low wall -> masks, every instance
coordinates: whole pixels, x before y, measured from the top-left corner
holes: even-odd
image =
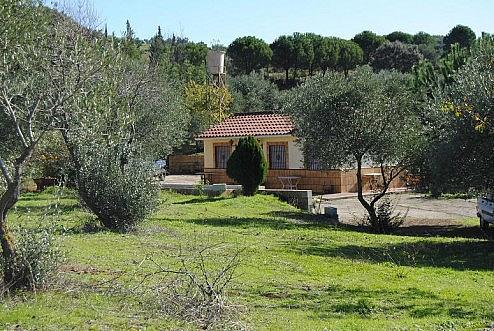
[[[323,194],[357,192],[357,187],[356,170],[321,170],[290,169],[286,170],[268,170],[267,178],[264,184],[267,189],[284,189],[279,177],[300,177],[297,184],[297,189],[302,190],[312,190],[314,193]],[[233,180],[226,175],[225,169],[203,169],[207,175],[206,180],[210,183],[217,183],[236,184]],[[364,191],[370,191],[379,181],[380,177],[370,176],[366,176],[380,173],[380,168],[362,168]],[[399,176],[391,183],[390,188],[405,187],[405,182]]]
[[[294,190],[272,189],[261,189],[258,191],[267,194],[271,194],[276,196],[282,200],[287,202],[292,205],[297,207],[300,209],[310,212],[312,212],[313,201],[312,198],[312,190]]]
[[[194,154],[192,155],[170,155],[168,159],[168,170],[169,174],[174,175],[188,175],[203,172],[204,168],[204,156],[201,154]]]
[[[317,171],[301,169],[290,169],[288,170],[269,170],[265,184],[266,188],[275,189],[282,189],[283,187],[279,177],[300,177],[297,184],[297,189],[304,190],[311,190],[318,193],[337,193],[342,192],[341,181],[341,171],[337,170]]]

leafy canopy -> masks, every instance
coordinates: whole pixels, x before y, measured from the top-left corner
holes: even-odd
[[[461,25],[457,25],[445,36],[443,41],[444,43],[444,49],[447,53],[449,51],[452,45],[457,43],[463,48],[468,48],[472,46],[476,39],[476,36],[473,30],[467,26]]]
[[[416,45],[411,45],[405,44],[399,41],[395,41],[384,44],[377,49],[372,59],[371,63],[374,69],[379,70],[390,70],[394,69],[404,73],[412,70],[413,66],[419,63],[424,58]]]
[[[317,76],[299,88],[293,90],[289,96],[285,109],[295,119],[299,137],[302,141],[306,155],[320,161],[326,168],[351,167],[359,160],[365,159],[374,164],[396,164],[407,159],[411,148],[419,133],[417,129],[417,119],[412,110],[412,96],[407,86],[409,82],[408,76],[394,72],[383,72],[376,74],[368,67],[360,67],[347,78],[339,73],[331,73],[325,77]]]
[[[229,46],[227,50],[227,54],[232,60],[233,65],[236,71],[248,74],[255,70],[262,68],[269,64],[273,53],[269,46],[261,39],[251,36],[236,38]]]
[[[364,53],[364,63],[368,63],[376,50],[383,44],[387,42],[386,38],[382,36],[376,34],[371,31],[366,30],[354,36],[352,40],[359,45],[362,49]]]

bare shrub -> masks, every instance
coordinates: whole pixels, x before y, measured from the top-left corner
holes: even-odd
[[[143,277],[140,285],[149,282],[156,285],[145,286],[145,296],[156,304],[160,313],[197,325],[202,329],[246,329],[238,320],[239,307],[230,304],[227,295],[227,291],[230,286],[240,263],[241,249],[230,251],[223,244],[198,247],[189,247],[185,250],[181,248],[179,254],[175,257],[176,263],[175,268],[168,268],[150,257],[145,258],[158,270]]]

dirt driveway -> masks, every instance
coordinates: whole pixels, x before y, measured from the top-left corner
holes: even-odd
[[[485,238],[476,221],[470,218],[476,218],[476,203],[475,199],[433,199],[420,194],[410,193],[401,193],[399,194],[392,194],[391,197],[396,212],[407,215],[406,220],[402,226],[402,231],[415,233],[442,234],[448,233],[454,235]],[[350,198],[338,199],[323,202],[321,207],[327,206],[336,207],[338,210],[339,219],[341,223],[352,226],[359,224],[366,214],[365,210],[355,196]]]
[[[457,221],[466,218],[476,216],[476,204],[474,199],[433,199],[420,194],[405,193],[391,195],[392,202],[395,207],[395,212],[407,213],[407,218],[418,220],[444,220]],[[341,221],[346,223],[350,223],[356,218],[362,218],[365,214],[365,210],[355,196],[351,198],[340,199],[323,202],[324,206],[329,206],[336,207]]]

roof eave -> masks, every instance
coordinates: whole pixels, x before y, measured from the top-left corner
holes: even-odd
[[[238,139],[246,137],[245,135],[241,136],[229,136],[209,137],[198,137],[194,139],[197,141],[209,140],[220,139]],[[285,133],[287,134],[283,134],[263,135],[253,135],[254,137],[259,138],[264,138],[283,137],[294,137],[293,133]]]

